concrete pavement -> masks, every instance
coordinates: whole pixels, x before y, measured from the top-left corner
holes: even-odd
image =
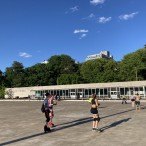
[[[55,146],[89,146],[93,145],[104,146],[146,146],[146,136],[145,132],[146,126],[145,122],[146,120],[146,108],[145,110],[146,103],[144,102],[142,103],[144,107],[140,112],[136,112],[131,106],[131,104],[123,104],[123,105],[119,102],[110,102],[102,101],[99,109],[99,113],[101,118],[100,126],[104,132],[100,133],[92,131],[92,120],[90,112],[90,104],[85,101],[76,102],[78,101],[60,101],[57,106],[54,106],[55,115],[54,122],[56,126],[51,133],[43,134],[43,126],[45,122],[45,118],[40,109],[41,107],[41,101],[37,102],[31,101],[27,102],[25,101],[17,102],[13,101],[1,102],[0,100],[0,146],[8,145],[13,146]]]

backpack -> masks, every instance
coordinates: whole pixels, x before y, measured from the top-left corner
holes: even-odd
[[[42,114],[43,112],[44,114],[45,110],[44,102],[41,107]]]

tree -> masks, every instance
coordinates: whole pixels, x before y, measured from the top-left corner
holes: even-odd
[[[5,97],[5,87],[2,85],[0,85],[0,99],[4,99]]]
[[[58,55],[52,56],[49,60],[48,58],[48,62],[47,67],[49,72],[50,70],[50,77],[52,80],[52,84],[55,85],[57,84],[57,78],[62,74],[72,74],[77,72],[77,64],[75,62],[70,56],[66,55],[62,54],[64,55]]]
[[[118,63],[117,62],[113,60],[109,60],[104,66],[104,72],[102,76],[102,77],[103,82],[116,82],[120,80],[119,77],[119,70]]]
[[[58,79],[58,83],[59,85],[72,84],[79,84],[81,80],[80,76],[76,74],[61,74],[61,75]]]
[[[51,84],[50,83],[50,73],[48,69],[47,70],[47,65],[45,64],[37,64],[29,68],[26,68],[25,71],[25,85],[28,86],[41,86],[39,85],[43,86]]]
[[[0,73],[0,86],[2,85],[6,87],[19,87],[26,86],[24,87],[31,86],[43,86],[61,84],[69,84],[92,83],[109,82],[126,81],[133,81],[137,79],[138,77],[138,80],[145,80],[146,78],[146,47],[140,49],[135,52],[125,55],[123,59],[119,62],[117,62],[113,60],[101,59],[92,60],[79,64],[81,63],[76,63],[74,59],[67,55],[61,54],[63,55],[55,55],[49,58],[47,64],[43,64],[39,63],[30,67],[26,68],[24,68],[23,64],[19,62],[15,61],[13,63],[11,67],[7,67],[5,72],[4,74],[1,70]]]
[[[104,65],[109,61],[106,59],[97,59],[95,60],[91,60],[84,63],[82,65],[80,71],[81,69],[81,76],[82,74],[84,81],[85,79],[85,82],[89,83],[93,83],[104,82],[103,76],[104,72],[104,68],[105,70]]]
[[[10,89],[6,91],[5,94],[7,97],[7,98],[11,99],[14,98],[14,91],[13,93],[12,89]]]
[[[14,73],[12,67],[8,67],[6,68],[5,77],[6,87],[13,87],[13,83]]]
[[[12,87],[20,87],[24,86],[24,67],[22,63],[15,61],[14,61],[12,65],[12,67],[10,67],[6,68],[5,76],[6,78],[7,86]]]
[[[3,83],[4,85],[4,78],[3,73],[0,69],[0,87]]]
[[[120,63],[119,65],[120,69],[119,76],[122,82],[123,81],[132,81],[136,80],[137,73],[138,75],[138,79],[144,80],[145,78],[146,80],[146,76],[142,76],[139,72],[142,70],[140,69],[146,68],[146,48],[142,48],[144,49],[140,49],[137,51],[136,52],[125,55],[123,59]]]

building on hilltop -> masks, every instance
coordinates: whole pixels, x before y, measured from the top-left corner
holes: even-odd
[[[109,51],[102,51],[98,54],[88,55],[86,59],[86,61],[91,60],[103,58],[109,59],[113,59],[113,56],[111,55]]]
[[[41,64],[47,64],[49,62],[47,60],[43,60],[45,61],[41,62]]]

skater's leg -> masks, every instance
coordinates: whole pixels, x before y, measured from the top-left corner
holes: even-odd
[[[52,128],[54,125],[53,120],[54,114],[53,109],[49,114],[50,118],[50,122],[49,123]]]
[[[49,110],[47,111],[45,111],[46,123],[44,127],[44,132],[48,132],[51,131],[50,127],[49,126],[50,118],[49,114]]]
[[[96,116],[97,115],[93,114],[93,120],[92,125],[92,129],[95,130],[96,126]]]

